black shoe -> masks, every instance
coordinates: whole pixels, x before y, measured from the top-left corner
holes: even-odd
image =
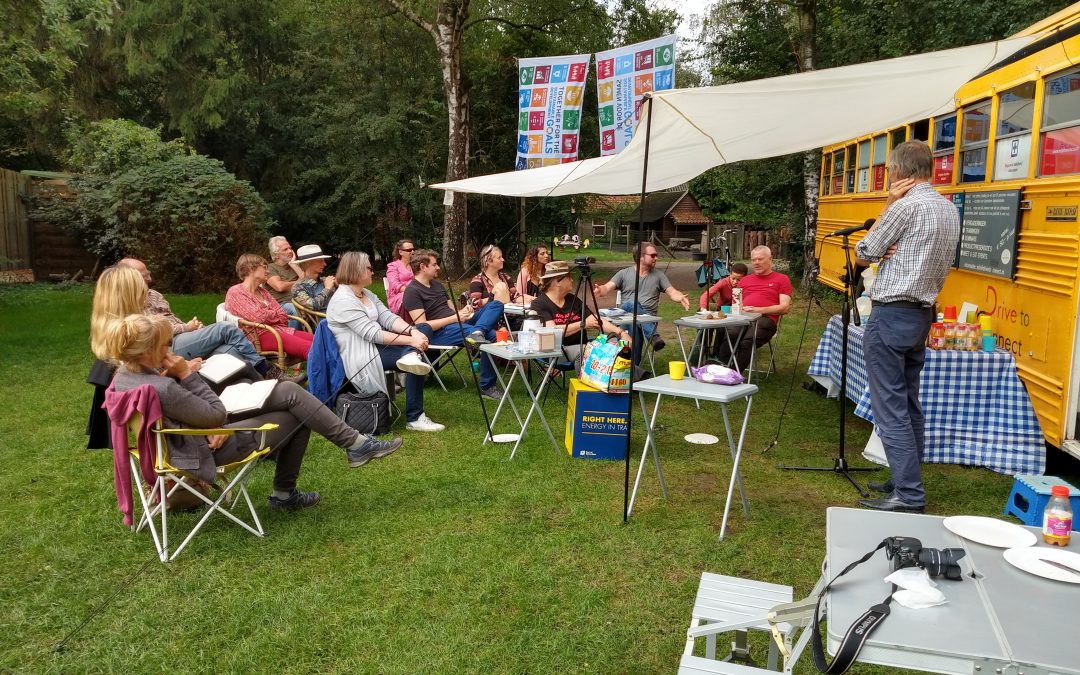
[[[285,499],[281,499],[272,495],[268,499],[268,504],[270,508],[276,510],[293,511],[313,506],[319,503],[321,497],[318,492],[301,492],[295,487],[289,497]]]
[[[504,394],[504,390],[500,388],[497,384],[494,384],[489,387],[481,389],[481,396],[491,400],[500,401]]]
[[[661,338],[657,335],[655,335],[651,342],[654,353],[660,351],[666,346],[666,342]]]
[[[482,330],[476,330],[465,336],[465,340],[469,345],[477,346],[490,343]]]
[[[893,493],[890,493],[882,497],[875,499],[863,499],[858,502],[861,506],[868,508],[882,511],[899,512],[920,513],[924,513],[924,505],[916,505],[908,503],[902,500]]]
[[[874,481],[869,481],[867,484],[870,489],[877,492],[887,494],[892,493],[894,489],[894,485],[891,479],[880,482]]]
[[[403,439],[399,437],[386,441],[380,441],[367,436],[367,440],[358,448],[354,450],[346,450],[347,458],[350,468],[357,468],[364,465],[373,459],[382,458],[392,453],[402,445]]]

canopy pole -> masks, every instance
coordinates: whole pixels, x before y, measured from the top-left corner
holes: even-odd
[[[641,189],[639,203],[638,246],[638,255],[634,261],[635,270],[634,301],[632,308],[632,321],[631,340],[643,339],[638,330],[638,301],[640,286],[640,263],[644,231],[644,204],[646,196],[653,100],[650,94],[646,93],[643,99],[642,106],[648,105],[645,134],[645,139]],[[630,440],[631,436],[634,387],[634,376],[637,365],[632,357],[631,371],[628,390],[626,419],[627,423],[627,431],[625,439],[624,478],[624,497],[623,516],[624,524],[628,523],[630,459]],[[632,356],[635,352],[643,355],[645,345],[632,345]]]

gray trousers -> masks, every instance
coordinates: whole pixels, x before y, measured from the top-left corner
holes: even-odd
[[[924,454],[925,422],[919,398],[919,381],[925,358],[925,343],[933,317],[932,308],[916,309],[880,305],[875,306],[866,326],[863,345],[876,430],[881,439],[891,472],[895,495],[905,502],[914,505],[925,505],[925,493],[921,477],[920,463]]]

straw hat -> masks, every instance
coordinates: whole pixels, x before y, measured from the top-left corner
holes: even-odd
[[[309,244],[300,247],[296,252],[296,256],[293,262],[301,263],[319,259],[327,259],[332,256],[324,254],[320,246],[316,244]]]
[[[567,261],[560,260],[547,263],[545,266],[544,274],[539,278],[542,280],[569,275],[571,271]]]

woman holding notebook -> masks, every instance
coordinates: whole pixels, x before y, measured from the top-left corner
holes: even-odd
[[[224,405],[202,379],[193,373],[187,361],[171,352],[172,331],[167,319],[139,314],[112,321],[103,331],[101,349],[119,366],[106,399],[106,405],[122,403],[124,394],[149,384],[156,392],[166,427],[212,428],[224,426],[228,415]],[[401,445],[401,438],[381,442],[358,432],[345,424],[317,399],[295,383],[282,381],[270,384],[273,388],[257,416],[227,426],[253,427],[270,421],[279,427],[266,435],[277,465],[269,507],[277,509],[292,510],[313,506],[321,500],[318,492],[301,492],[296,485],[312,429],[346,451],[350,467],[361,466],[371,460],[389,455]],[[214,481],[216,465],[238,460],[254,450],[257,440],[253,433],[242,432],[229,436],[175,436],[168,439],[171,460],[174,465],[207,482]]]

